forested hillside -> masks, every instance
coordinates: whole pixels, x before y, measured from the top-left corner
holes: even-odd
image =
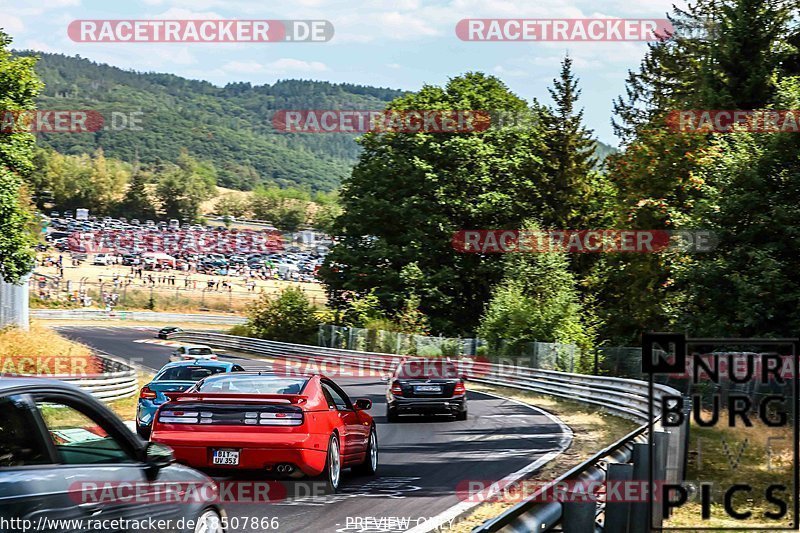
[[[92,153],[102,147],[107,156],[131,162],[138,158],[144,164],[176,160],[185,147],[194,158],[212,162],[216,168],[220,185],[249,190],[259,183],[283,186],[307,186],[314,190],[333,190],[349,172],[360,150],[350,134],[287,134],[274,131],[271,124],[272,113],[277,109],[325,109],[348,108],[381,109],[402,91],[364,86],[300,80],[277,81],[274,85],[253,86],[248,83],[236,83],[220,88],[203,81],[190,80],[169,74],[139,73],[93,62],[86,59],[55,54],[37,53],[40,57],[35,70],[46,86],[37,101],[39,109],[92,109],[107,113],[114,111],[125,113],[140,112],[143,131],[101,131],[96,133],[41,135],[39,145],[51,147],[64,154]]]
[[[142,131],[104,131],[81,134],[42,134],[38,144],[68,155],[92,154],[101,147],[106,156],[129,162],[138,161],[145,165],[176,161],[184,147],[196,159],[212,163],[216,170],[219,186],[249,190],[260,184],[284,187],[306,187],[312,190],[333,190],[349,174],[361,150],[353,135],[333,133],[321,134],[291,134],[276,132],[270,124],[274,111],[280,109],[381,109],[404,92],[392,89],[304,80],[283,80],[271,85],[254,86],[249,83],[233,83],[221,88],[204,81],[191,80],[170,74],[133,72],[77,57],[35,52],[20,52],[19,55],[35,54],[40,57],[35,70],[46,86],[37,101],[39,109],[93,109],[103,112],[140,113]],[[615,149],[598,142],[597,154],[601,160]]]

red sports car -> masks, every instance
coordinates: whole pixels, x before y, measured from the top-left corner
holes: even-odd
[[[292,477],[319,476],[325,481],[328,491],[334,492],[339,486],[342,468],[351,467],[359,473],[370,475],[376,473],[378,460],[377,436],[374,421],[366,411],[372,407],[370,399],[359,399],[352,402],[345,392],[331,380],[321,375],[290,377],[275,374],[241,372],[212,375],[200,381],[183,393],[167,393],[169,401],[161,405],[154,418],[151,441],[165,444],[173,448],[177,461],[197,468],[216,469],[262,470]]]

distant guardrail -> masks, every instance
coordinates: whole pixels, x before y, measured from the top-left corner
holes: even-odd
[[[137,393],[139,389],[138,384],[138,370],[125,361],[106,354],[92,354],[93,358],[100,363],[100,372],[79,375],[69,374],[55,374],[29,375],[33,377],[43,377],[67,382],[82,389],[101,401],[108,402],[129,397]]]
[[[32,318],[47,320],[123,320],[138,321],[200,323],[230,325],[245,324],[246,318],[238,316],[228,315],[168,313],[149,311],[112,311],[81,309],[37,309],[30,312]]]
[[[668,483],[678,483],[684,479],[688,425],[659,430],[657,422],[649,420],[649,383],[633,379],[577,374],[471,360],[467,359],[465,367],[470,381],[530,391],[590,405],[615,415],[635,421],[640,427],[563,475],[554,483],[566,480],[596,481],[606,479],[606,475],[621,476],[625,479],[646,479],[650,470],[649,458],[652,451],[660,477]],[[608,533],[643,533],[648,530],[646,504],[627,504],[625,508],[610,503],[607,509],[595,504],[537,503],[538,493],[474,529],[472,533],[548,531],[560,523],[563,533],[580,533],[595,532],[597,516],[606,512],[604,531]],[[369,371],[391,373],[399,362],[410,357],[380,353],[355,351],[286,343],[198,331],[185,331],[170,335],[170,339],[183,340],[270,358],[290,358],[306,363],[322,372],[334,365],[339,370]],[[679,395],[678,391],[662,384],[652,384],[654,415],[660,416],[661,399],[665,396]],[[422,529],[414,528],[415,533],[436,528],[435,523]],[[648,436],[651,432],[655,450],[651,451]],[[691,409],[691,402],[685,401],[685,409]],[[569,523],[561,524],[566,515]]]

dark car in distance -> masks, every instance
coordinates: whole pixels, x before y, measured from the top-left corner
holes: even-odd
[[[400,364],[389,379],[386,395],[387,401],[387,421],[396,422],[400,414],[444,414],[453,415],[456,420],[466,420],[468,411],[466,389],[464,379],[459,373],[457,364],[449,360],[435,359],[415,359]]]
[[[112,500],[98,501],[98,488],[132,487],[173,486],[184,484],[195,486],[215,485],[212,480],[200,472],[176,463],[171,450],[160,444],[145,442],[134,435],[110,409],[77,387],[50,379],[10,377],[0,380],[0,516],[9,521],[16,520],[19,524],[44,525],[40,530],[82,532],[96,531],[99,523],[146,523],[149,517],[169,523],[172,527],[162,530],[178,533],[220,533],[227,516],[211,496],[199,496],[192,499],[154,502],[135,498],[122,503]]]
[[[168,339],[168,335],[175,333],[183,332],[181,328],[172,326],[173,327],[166,327],[162,328],[158,331],[157,336],[160,339]]]

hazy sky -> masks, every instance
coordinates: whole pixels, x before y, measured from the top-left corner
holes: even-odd
[[[76,55],[128,69],[174,73],[184,77],[207,80],[219,85],[238,80],[261,84],[289,78],[324,80],[415,90],[423,84],[443,84],[449,78],[467,71],[481,71],[498,76],[520,97],[551,103],[546,88],[557,74],[561,58],[569,51],[583,92],[580,103],[585,109],[586,121],[601,141],[616,145],[610,124],[612,100],[623,92],[627,70],[637,68],[647,47],[643,42],[467,42],[457,39],[454,25],[463,18],[663,18],[674,2],[667,0],[367,0],[123,0],[0,0],[0,26],[14,38],[13,47]],[[76,43],[67,36],[67,26],[75,19],[324,19],[333,22],[335,37],[328,43]]]

